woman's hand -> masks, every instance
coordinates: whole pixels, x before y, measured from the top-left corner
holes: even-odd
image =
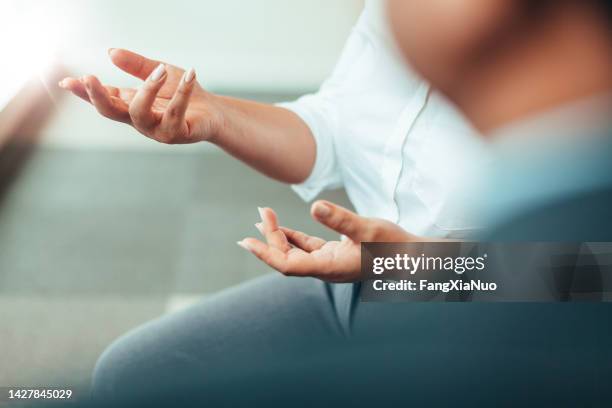
[[[197,82],[194,70],[185,71],[178,67],[152,60],[126,50],[112,48],[109,52],[112,62],[122,70],[145,81],[139,89],[123,88],[102,85],[95,76],[86,76],[79,79],[73,78],[66,78],[59,83],[60,87],[70,91],[94,106],[101,115],[113,120],[129,124],[146,136],[162,143],[173,144],[185,144],[214,139],[221,122],[221,111],[216,108],[213,95],[205,91]]]
[[[325,201],[318,201],[312,205],[311,214],[315,220],[348,238],[341,241],[326,241],[320,238],[309,236],[301,232],[279,226],[275,212],[268,208],[260,209],[262,222],[256,225],[268,243],[262,242],[254,238],[247,238],[237,244],[251,252],[268,265],[287,276],[313,277],[330,282],[355,282],[361,279],[360,265],[361,261],[361,242],[423,242],[424,240],[405,231],[395,224],[384,220],[362,217],[344,208]]]
[[[183,144],[207,141],[215,144],[230,154],[266,175],[283,182],[299,183],[305,180],[312,171],[316,155],[316,145],[310,129],[298,115],[281,107],[228,97],[214,95],[206,91],[198,84],[193,70],[186,71],[172,65],[151,60],[132,52],[120,49],[110,49],[109,54],[113,63],[122,70],[144,81],[140,89],[129,89],[102,85],[95,76],[87,76],[79,79],[67,77],[58,84],[93,105],[102,116],[131,125],[146,136],[165,144]]]

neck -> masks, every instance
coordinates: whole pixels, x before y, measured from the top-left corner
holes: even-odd
[[[594,95],[612,91],[612,47],[609,28],[600,22],[598,17],[581,10],[558,10],[555,20],[536,30],[528,31],[506,47],[498,47],[506,51],[492,59],[491,63],[479,64],[473,75],[467,80],[451,95],[479,130],[486,134],[509,123],[550,110],[562,105]]]

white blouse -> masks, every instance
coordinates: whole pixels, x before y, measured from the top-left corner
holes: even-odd
[[[450,199],[465,181],[468,170],[484,159],[485,144],[466,121],[440,94],[431,91],[427,83],[406,68],[396,49],[382,13],[379,0],[370,0],[350,36],[340,59],[333,73],[316,94],[307,95],[294,102],[279,104],[300,116],[310,128],[316,141],[317,153],[316,162],[310,176],[304,183],[294,186],[294,190],[306,201],[314,199],[322,190],[344,187],[356,210],[362,215],[387,219],[416,234],[446,237],[465,236],[478,226],[468,221]]]

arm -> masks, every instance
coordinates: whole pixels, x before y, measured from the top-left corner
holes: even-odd
[[[122,70],[144,81],[140,89],[128,89],[102,85],[94,75],[80,78],[67,78],[60,82],[61,87],[70,91],[93,105],[102,116],[131,125],[146,136],[163,143],[182,144],[206,141],[213,143],[257,170],[277,180],[289,183],[303,182],[310,174],[314,165],[316,153],[315,141],[308,126],[293,112],[279,107],[243,100],[218,96],[206,91],[198,83],[193,70],[186,71],[178,67],[152,60],[126,50],[112,49],[109,54],[113,63]]]
[[[280,181],[293,184],[299,184],[308,178],[314,165],[316,154],[316,147],[314,139],[309,128],[298,115],[286,109],[266,104],[226,97],[216,97],[223,115],[222,125],[216,135],[211,141],[233,156],[244,162],[264,174]]]

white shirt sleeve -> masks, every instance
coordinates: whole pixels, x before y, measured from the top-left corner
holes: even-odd
[[[358,63],[368,44],[367,31],[368,22],[366,15],[368,11],[367,7],[352,32],[332,75],[327,79],[317,93],[304,96],[293,102],[281,103],[277,105],[295,113],[305,122],[310,129],[316,144],[316,159],[312,172],[306,181],[292,187],[300,197],[306,201],[310,201],[323,191],[344,186],[336,152],[335,143],[338,133],[343,130],[339,119],[340,113],[338,98],[351,84],[349,72]]]

